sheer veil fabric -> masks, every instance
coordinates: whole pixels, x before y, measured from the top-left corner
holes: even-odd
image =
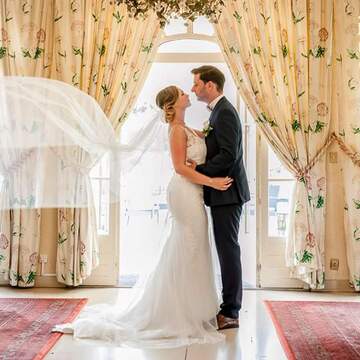
[[[155,151],[168,156],[168,129],[157,113],[131,138],[125,143],[119,140],[102,110],[94,99],[76,88],[59,81],[42,78],[5,76],[0,78],[0,176],[2,183],[0,194],[0,209],[63,207],[93,207],[90,171],[107,152],[111,155],[110,202],[117,202],[120,198],[120,175],[130,171],[136,166],[147,151]],[[121,345],[160,348],[184,346],[195,343],[213,343],[224,340],[224,336],[216,331],[216,317],[219,307],[219,297],[215,286],[214,263],[210,241],[208,219],[203,201],[202,187],[191,183],[181,176],[173,174],[167,189],[167,202],[171,214],[169,234],[149,274],[138,282],[134,297],[128,308],[124,309],[106,304],[88,306],[74,323],[58,325],[54,330],[74,333],[74,337],[98,339]],[[206,153],[205,141],[187,128],[187,156],[200,164],[205,161]]]
[[[145,152],[155,148],[156,151],[166,151],[167,143],[165,125],[159,121],[159,113],[155,113],[137,134],[123,143],[117,138],[109,120],[95,100],[90,96],[76,88],[63,82],[44,78],[28,77],[4,76],[0,78],[0,178],[2,185],[0,209],[31,208],[74,208],[88,207],[92,205],[90,171],[105,154],[109,154],[111,172],[110,177],[110,203],[118,202],[120,198],[120,175],[128,172],[138,164]]]

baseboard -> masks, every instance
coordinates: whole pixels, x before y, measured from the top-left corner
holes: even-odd
[[[55,276],[36,276],[35,281],[35,286],[32,288],[61,288],[65,287],[65,285],[58,283]],[[10,286],[8,281],[0,281],[0,286]],[[25,286],[24,289],[26,288]]]
[[[37,276],[35,280],[35,288],[62,288],[66,287],[65,285],[58,282],[55,276]]]
[[[325,280],[325,288],[321,290],[315,290],[318,291],[327,291],[346,292],[354,292],[354,288],[350,286],[349,281],[346,279],[342,279],[344,280]],[[313,290],[311,291],[316,291],[314,290]]]
[[[325,280],[325,285],[324,289],[310,289],[309,285],[304,283],[303,284],[303,288],[287,287],[262,287],[259,289],[266,290],[270,290],[274,291],[277,290],[286,291],[290,290],[301,291],[324,292],[354,292],[354,288],[351,287],[348,280],[344,279],[345,280]]]
[[[325,292],[329,291],[340,292],[354,292],[354,288],[351,287],[348,280],[344,279],[345,280],[325,280],[325,289],[311,289],[312,292]],[[58,283],[55,276],[37,276],[35,282],[35,288],[62,288],[67,287],[63,284]],[[109,280],[105,278],[89,284],[85,283],[82,287],[130,287],[131,289],[132,286],[128,284],[115,285],[106,280]],[[244,290],[277,290],[284,291],[288,290],[303,291],[307,291],[311,290],[305,286],[304,288],[282,287],[250,287],[244,286]],[[8,286],[8,281],[0,281],[0,286]]]
[[[35,286],[32,288],[65,288],[69,286],[67,286],[63,284],[58,282],[55,276],[37,276],[35,280]],[[111,288],[113,287],[117,287],[112,280],[106,277],[102,278],[93,279],[90,283],[84,280],[84,284],[78,286],[81,287],[85,287],[89,288],[94,287],[107,287]],[[0,281],[0,286],[9,286],[9,285],[8,281]]]

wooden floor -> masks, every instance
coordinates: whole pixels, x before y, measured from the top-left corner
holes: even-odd
[[[67,360],[79,360],[83,359],[90,360],[108,360],[112,359],[135,360],[242,360],[279,360],[286,359],[271,321],[263,303],[265,299],[284,300],[297,300],[360,301],[360,295],[351,293],[315,293],[296,291],[245,290],[243,308],[240,314],[240,329],[223,331],[226,336],[226,342],[219,345],[193,345],[189,347],[167,350],[147,350],[131,349],[111,346],[100,342],[84,340],[73,340],[71,335],[63,335],[47,355],[46,359]],[[124,305],[129,297],[131,290],[115,288],[103,288],[62,289],[54,288],[30,289],[15,289],[8,287],[0,287],[0,297],[87,297],[90,304],[105,302],[115,304]]]

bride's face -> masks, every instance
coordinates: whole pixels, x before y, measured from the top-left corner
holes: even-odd
[[[179,94],[179,96],[175,104],[175,108],[176,107],[180,109],[184,109],[190,106],[191,104],[189,99],[189,95],[184,92],[183,90],[179,89],[178,88]]]

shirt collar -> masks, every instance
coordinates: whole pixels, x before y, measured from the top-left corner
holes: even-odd
[[[218,103],[220,99],[224,97],[224,95],[222,94],[220,95],[213,100],[213,101],[208,104],[207,108],[211,111],[215,108],[216,104]]]

